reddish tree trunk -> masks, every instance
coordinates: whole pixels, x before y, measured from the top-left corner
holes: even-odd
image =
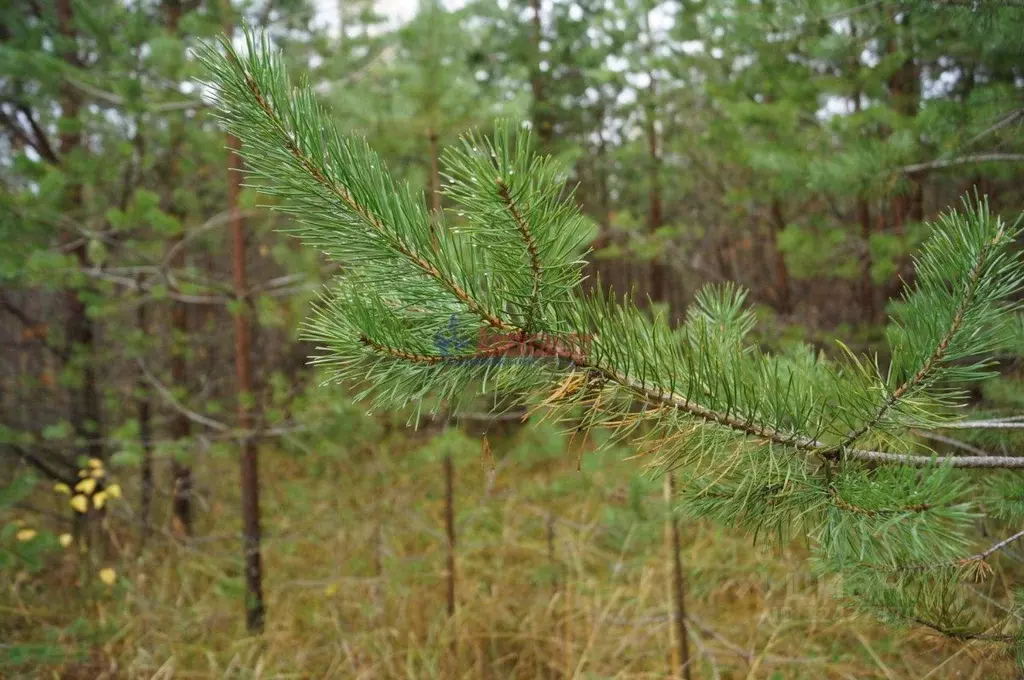
[[[238,197],[242,183],[240,150],[240,142],[236,137],[228,135],[229,163],[228,197],[232,243],[233,284],[236,301],[234,316],[235,346],[235,359],[238,399],[238,426],[242,433],[240,461],[243,531],[246,590],[246,619],[249,632],[261,632],[264,626],[265,612],[262,589],[262,571],[257,444],[253,430],[254,424],[251,403],[252,397],[251,333],[248,304],[243,303],[248,299],[248,291],[245,253],[246,245],[245,224],[238,206]]]
[[[655,121],[655,105],[653,100],[656,95],[656,83],[652,72],[649,93],[652,100],[647,106],[646,134],[648,145],[649,177],[648,206],[647,224],[649,235],[653,236],[663,223],[663,213],[660,177],[660,160],[659,143]],[[654,302],[665,302],[667,291],[667,269],[662,255],[658,254],[651,260],[649,295]]]
[[[871,221],[869,204],[866,198],[859,198],[857,205],[862,249],[861,262],[861,299],[863,315],[866,320],[873,321],[876,317],[876,307],[874,297],[874,287],[871,274],[872,260],[870,251]]]

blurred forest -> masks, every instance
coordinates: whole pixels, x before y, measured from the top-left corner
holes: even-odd
[[[700,285],[731,280],[746,288],[759,321],[756,340],[768,350],[804,341],[826,352],[879,350],[891,302],[914,278],[913,254],[940,213],[976,192],[1011,224],[1024,208],[1024,4],[1011,0],[420,0],[410,20],[395,20],[395,4],[368,0],[8,0],[0,12],[0,678],[792,678],[1013,677],[1012,663],[922,629],[887,629],[846,609],[829,582],[810,575],[803,543],[768,551],[725,526],[679,520],[670,510],[668,481],[646,475],[629,450],[575,451],[569,434],[548,423],[473,410],[410,422],[410,413],[369,413],[343,385],[324,385],[298,332],[322,286],[339,267],[288,236],[293,225],[242,179],[237,143],[211,114],[194,47],[249,25],[264,30],[299,75],[306,74],[342,129],[361,134],[434,210],[446,210],[440,152],[467,131],[506,117],[532,129],[535,145],[570,168],[568,187],[594,226],[588,285],[608,287],[680,319]],[[978,413],[1011,417],[1024,413],[1019,352],[999,357],[1000,376],[971,393]],[[1019,454],[1022,437],[1010,429],[934,438],[933,447]],[[1024,555],[1009,549],[997,568],[1012,582]]]

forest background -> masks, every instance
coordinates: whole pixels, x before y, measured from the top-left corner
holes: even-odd
[[[432,419],[368,411],[341,385],[323,386],[297,329],[337,266],[289,237],[290,219],[242,181],[236,147],[209,110],[194,49],[200,42],[259,26],[330,107],[340,129],[364,135],[397,176],[422,190],[431,209],[446,210],[440,152],[474,127],[489,130],[495,117],[523,121],[539,151],[557,156],[593,231],[588,284],[612,289],[679,320],[701,285],[732,280],[748,290],[761,347],[780,350],[802,341],[827,353],[880,351],[891,303],[914,278],[912,255],[939,214],[977,192],[1011,223],[1021,212],[1024,187],[1024,5],[1009,1],[480,0],[454,6],[423,0],[416,7],[364,0],[14,0],[0,7],[0,474],[0,675],[7,677],[682,677],[1004,677],[1008,663],[925,629],[886,628],[846,607],[830,581],[811,576],[802,543],[767,550],[727,527],[676,518],[655,478],[622,447],[592,452],[550,423],[470,410]],[[1019,352],[998,357],[1000,376],[973,391],[974,408],[1005,417],[1024,408]],[[929,436],[937,449],[1020,453],[1011,432]],[[1011,582],[1024,555],[1008,547],[998,566]],[[90,478],[89,505],[76,509],[74,488]]]

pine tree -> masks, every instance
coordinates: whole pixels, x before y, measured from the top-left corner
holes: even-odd
[[[604,427],[648,453],[653,471],[675,471],[680,509],[779,542],[802,536],[812,548],[814,569],[839,576],[851,602],[895,623],[925,626],[955,639],[991,642],[1003,649],[1024,647],[1024,633],[1014,623],[1023,590],[997,615],[974,606],[968,582],[989,572],[989,562],[1024,531],[978,548],[977,519],[1013,523],[1024,517],[1019,476],[1024,458],[1006,455],[938,455],[925,449],[915,432],[972,425],[962,421],[963,386],[993,376],[991,355],[1006,343],[1003,328],[1017,313],[1024,271],[1014,245],[1022,230],[989,211],[986,200],[974,197],[938,219],[916,260],[916,281],[896,306],[887,334],[889,362],[844,349],[833,359],[804,346],[782,353],[766,353],[746,338],[755,324],[742,290],[732,285],[704,287],[678,327],[640,310],[628,298],[581,290],[583,255],[592,227],[564,192],[566,174],[551,159],[531,154],[528,134],[501,122],[489,139],[473,133],[444,153],[445,194],[467,220],[449,228],[447,214],[429,212],[423,195],[394,182],[380,159],[364,141],[339,134],[307,83],[293,89],[281,56],[264,40],[248,35],[244,55],[227,42],[202,50],[216,107],[228,130],[242,140],[247,170],[266,194],[284,199],[281,209],[295,216],[295,235],[344,266],[305,328],[330,379],[361,385],[361,395],[379,408],[411,406],[416,413],[477,396],[517,390],[534,395],[534,405],[585,428]]]

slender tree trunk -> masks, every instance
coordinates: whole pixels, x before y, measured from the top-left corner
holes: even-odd
[[[873,265],[870,247],[871,225],[871,212],[867,197],[862,195],[857,198],[857,217],[860,229],[861,253],[860,291],[862,314],[862,318],[870,323],[876,319],[877,313],[875,298],[875,288],[873,283],[871,271]],[[854,109],[856,113],[861,113],[861,90],[855,85],[852,92]],[[856,40],[858,34],[856,21],[851,24],[851,36]],[[851,65],[852,69],[856,70],[860,62],[854,61]]]
[[[188,453],[182,449],[176,449],[171,459],[172,495],[172,525],[174,533],[179,536],[191,536],[193,532],[192,506],[191,501],[193,483],[191,467],[183,459]],[[170,372],[172,384],[179,386],[187,384],[188,374],[185,353],[189,330],[187,305],[179,301],[173,302],[170,316],[172,329],[171,340]],[[170,427],[170,437],[180,446],[186,446],[191,434],[191,421],[184,413],[176,412],[171,416]],[[171,259],[177,264],[183,259],[183,249],[179,248],[178,255]]]
[[[152,501],[153,483],[153,460],[151,418],[151,403],[147,385],[140,371],[136,381],[137,396],[136,401],[140,441],[143,452],[143,457],[140,472],[140,482],[141,492],[139,516],[140,526],[140,552],[143,550],[150,536],[150,510]],[[147,333],[146,305],[144,301],[140,300],[136,315],[136,325],[145,337]]]
[[[250,299],[247,279],[245,223],[238,205],[243,178],[241,168],[240,141],[230,133],[227,137],[228,155],[228,207],[230,211],[230,229],[232,241],[232,261],[233,287],[236,300],[234,312],[235,356],[238,408],[238,427],[241,432],[240,453],[240,476],[243,530],[243,554],[245,569],[246,595],[245,604],[247,629],[252,633],[263,633],[265,621],[265,606],[263,596],[258,456],[251,402],[254,397],[251,358]],[[226,18],[224,30],[230,36],[233,32],[233,26]],[[229,0],[224,0],[224,4],[230,9]]]
[[[541,0],[530,0],[533,30],[531,36],[531,43],[533,47],[533,58],[531,84],[533,100],[532,122],[541,150],[546,151],[550,148],[550,144],[553,134],[553,122],[546,98],[543,80],[543,72],[540,67],[543,58],[540,46],[542,37]]]
[[[789,315],[792,311],[789,273],[785,257],[778,244],[778,235],[785,228],[786,224],[782,211],[781,204],[778,198],[773,198],[771,206],[772,223],[768,229],[769,246],[774,258],[775,294],[779,313]]]
[[[648,151],[648,204],[647,225],[649,235],[653,237],[655,232],[663,225],[663,211],[661,187],[661,161],[656,119],[657,81],[653,69],[648,69],[649,85],[647,94],[648,100],[645,105],[645,127]],[[659,254],[653,257],[650,264],[649,295],[654,302],[665,302],[667,298],[667,269],[663,257]],[[650,32],[650,17],[644,13],[644,29],[648,37],[648,46],[653,42]]]
[[[104,428],[95,370],[96,354],[94,325],[88,316],[86,307],[77,289],[69,288],[65,293],[67,312],[66,339],[68,348],[84,355],[81,386],[71,398],[70,421],[76,436],[87,441],[86,451],[90,457],[104,460]],[[80,126],[81,98],[74,86],[65,79],[60,86],[61,117],[64,121],[59,137],[59,159],[62,164],[83,143]],[[56,8],[59,32],[67,44],[62,55],[64,62],[74,69],[80,65],[76,47],[77,32],[74,25],[73,0],[57,0]],[[63,199],[63,209],[73,222],[82,200],[81,184],[73,180],[66,189]],[[84,268],[89,266],[86,243],[75,232],[67,232],[61,236],[64,243],[74,243],[73,252],[79,265]]]
[[[670,628],[672,666],[672,673],[674,678],[680,677],[680,672],[684,680],[691,680],[691,668],[686,623],[685,596],[685,587],[680,554],[680,539],[678,525],[672,512],[672,499],[674,495],[674,476],[672,472],[666,472],[664,482],[664,497],[666,505],[666,515],[665,538],[669,556],[669,566],[671,570],[672,620]]]
[[[553,578],[553,588],[556,592],[558,588],[558,575],[556,570],[558,565],[555,548],[555,515],[550,511],[547,516],[546,525],[547,552],[548,560],[552,568]]]
[[[646,128],[648,144],[649,176],[648,207],[647,223],[648,231],[651,236],[662,226],[663,219],[662,212],[662,199],[660,181],[660,161],[657,134],[654,117],[654,107],[653,103],[649,105]],[[663,302],[666,297],[667,288],[666,281],[666,268],[662,255],[655,255],[651,261],[650,278],[650,297],[656,302]],[[654,85],[652,75],[652,97]]]
[[[447,613],[453,624],[453,635],[452,646],[453,652],[457,654],[458,644],[458,628],[456,618],[456,538],[454,520],[454,467],[452,458],[450,454],[446,454],[443,461],[445,492],[445,506],[444,510],[445,520],[446,546],[446,607]]]
[[[242,185],[240,143],[236,137],[228,134],[228,196],[232,242],[233,285],[236,302],[234,317],[235,345],[235,359],[238,399],[238,427],[242,433],[240,460],[244,555],[246,584],[246,619],[248,630],[254,633],[263,632],[265,613],[262,588],[262,570],[257,443],[253,430],[254,422],[250,403],[253,397],[249,313],[245,249],[246,241],[244,220],[238,208],[238,196]]]
[[[861,298],[862,310],[864,319],[870,322],[876,319],[875,291],[871,273],[872,267],[872,261],[870,249],[871,224],[870,207],[866,198],[860,197],[857,202],[857,207],[862,250],[861,259]]]
[[[908,118],[914,118],[917,114],[920,98],[920,70],[915,62],[909,12],[904,12],[897,23],[896,10],[889,9],[890,29],[898,34],[907,57],[889,79],[889,96],[894,110],[902,116]],[[921,201],[921,183],[915,178],[909,178],[910,186],[909,192],[901,192],[892,196],[890,203],[890,217],[893,231],[898,234],[904,234],[906,221],[915,217],[916,207]],[[895,34],[887,41],[886,52],[892,54],[899,48]]]
[[[607,143],[603,135],[605,119],[603,108],[599,115],[599,140],[597,154],[597,166],[599,201],[599,221],[602,237],[610,238],[612,226],[611,221],[611,211],[609,181],[609,171],[607,157]]]
[[[430,170],[429,185],[431,210],[436,213],[441,212],[441,182],[439,168],[439,137],[438,133],[434,127],[430,127],[428,131],[428,135],[430,162]]]
[[[190,537],[193,532],[192,494],[193,480],[191,466],[186,462],[187,452],[182,449],[175,451],[170,461],[172,485],[172,530],[179,537]],[[188,383],[188,371],[186,351],[189,340],[189,311],[186,303],[172,300],[170,313],[171,331],[170,370],[172,385],[183,386]],[[180,178],[180,152],[184,134],[180,120],[175,119],[170,122],[172,128],[166,182],[171,191],[166,199],[168,213],[178,218],[184,230],[184,216],[174,203],[173,190],[175,184]],[[191,420],[183,413],[177,411],[170,416],[169,435],[180,447],[185,447],[191,435]],[[177,36],[182,12],[181,0],[164,0],[163,5],[166,30],[170,36]],[[168,250],[173,250],[174,254],[169,263],[170,269],[179,271],[186,266],[185,249],[180,245],[185,236],[183,232],[168,242]]]

